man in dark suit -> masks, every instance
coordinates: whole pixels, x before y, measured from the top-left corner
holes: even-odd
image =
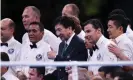
[[[65,16],[61,16],[57,18],[55,22],[55,29],[56,33],[60,38],[62,41],[59,46],[58,55],[57,54],[54,60],[57,61],[87,61],[88,56],[87,51],[87,49],[85,47],[84,41],[81,39],[76,35],[75,36],[74,30],[76,25],[75,24],[72,18],[70,17]],[[65,68],[66,67],[58,67],[56,71],[54,72],[57,78],[57,80],[68,80],[68,73],[66,73]]]

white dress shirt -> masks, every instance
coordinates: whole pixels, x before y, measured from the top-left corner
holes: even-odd
[[[96,61],[103,62],[106,61],[104,62],[108,61],[112,62],[117,61],[117,57],[112,53],[108,50],[108,45],[111,44],[115,44],[113,42],[106,38],[102,35],[99,39],[96,44],[98,48],[98,50],[97,48],[94,52],[93,50],[93,54],[91,58],[90,57],[90,61]],[[87,68],[95,74],[95,75],[98,74],[98,69],[102,66],[90,66]]]
[[[82,39],[85,40],[85,33],[82,29],[81,31],[77,36]]]
[[[69,39],[68,39],[66,43],[68,44],[66,45],[69,45],[73,37],[74,37],[75,33],[73,33]]]
[[[6,52],[8,54],[10,61],[19,61],[20,59],[20,53],[19,53],[22,45],[20,45],[22,44],[13,38],[15,37],[12,37],[8,42],[7,40],[8,46],[9,47],[5,46],[0,46],[0,52]],[[15,75],[16,71],[15,73],[15,67],[10,67],[9,70],[10,71]]]
[[[11,73],[9,72],[11,71],[7,71],[6,73],[1,76],[5,78],[5,80],[20,80],[18,78]]]
[[[126,56],[131,60],[133,60],[133,42],[128,38],[126,34],[122,34],[115,39],[117,43],[117,45],[121,50],[124,55],[125,53],[125,57]]]
[[[55,52],[59,51],[58,50],[59,45],[61,41],[62,40],[60,40],[50,31],[46,29],[44,29],[44,34],[43,38],[44,42],[48,43]],[[25,44],[26,43],[30,43],[29,36],[28,38],[28,33],[25,33],[22,39],[22,43]]]
[[[20,54],[21,52],[21,57],[20,61],[24,61],[28,62],[26,61],[33,62],[39,61],[42,62],[53,62],[53,60],[49,59],[48,60],[47,54],[50,50],[51,51],[50,45],[43,41],[43,39],[41,40],[40,41],[36,43],[37,47],[38,48],[33,48],[31,49],[30,45],[33,43],[29,43],[23,44],[22,49],[21,47],[21,51]],[[17,71],[21,71],[25,73],[27,77],[28,75],[28,73],[29,67],[22,67],[22,68],[17,70]],[[54,68],[50,66],[46,66],[48,67],[44,67],[46,68],[46,73],[45,71],[46,74],[50,73],[54,71]]]
[[[133,42],[133,30],[129,27],[131,26],[127,26],[126,34],[131,41]]]

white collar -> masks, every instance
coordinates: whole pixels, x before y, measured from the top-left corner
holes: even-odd
[[[13,35],[6,43],[9,45],[11,44],[14,39]],[[0,41],[1,44],[3,42],[1,41]]]
[[[69,45],[71,41],[75,34],[76,33],[73,33],[70,38],[66,41],[67,45]]]
[[[10,74],[9,70],[8,69],[7,72],[6,72],[1,76],[5,78]]]
[[[122,34],[116,38],[115,39],[117,43],[117,44],[121,41],[119,40],[123,40],[121,39],[126,36],[124,33]]]
[[[102,34],[101,37],[99,39],[96,44],[98,48],[100,48],[102,43],[103,43],[104,39],[106,39]]]
[[[43,39],[43,37],[41,40],[36,43],[37,47],[38,47],[43,44],[41,43],[44,42]],[[31,41],[30,44],[31,45],[32,45]]]
[[[126,32],[128,34],[132,32],[132,30],[128,24]]]

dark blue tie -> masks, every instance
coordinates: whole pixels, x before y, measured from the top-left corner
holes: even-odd
[[[8,48],[8,43],[1,43],[1,46],[7,46]]]
[[[31,49],[33,48],[37,48],[37,47],[36,43],[33,43],[33,45],[30,45]]]
[[[63,56],[68,46],[66,42],[65,42],[62,52],[62,56]]]

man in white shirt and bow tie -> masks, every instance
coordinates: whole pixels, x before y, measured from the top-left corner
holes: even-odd
[[[1,43],[0,48],[0,52],[6,52],[8,55],[10,59],[10,61],[19,61],[20,57],[20,56],[19,52],[21,47],[21,43],[14,39],[13,33],[15,32],[15,25],[14,21],[9,18],[5,18],[0,21],[1,25],[0,23],[1,27],[0,25],[1,29],[1,38],[0,42],[1,40],[0,45]],[[9,71],[10,71],[15,75],[16,72],[15,71],[16,68],[14,67],[8,67],[10,68]]]
[[[98,19],[91,19],[86,22],[85,23],[84,32],[85,30],[85,37],[88,38],[89,41],[88,42],[93,45],[95,45],[93,49],[94,49],[92,57],[91,56],[90,61],[97,61],[101,62],[108,61],[113,62],[117,61],[117,59],[115,55],[108,50],[108,46],[110,43],[114,44],[114,43],[103,36],[103,27],[101,23]],[[89,66],[89,71],[92,71],[94,75],[98,74],[98,68],[99,70],[100,66]]]
[[[44,27],[41,23],[37,22],[34,22],[30,23],[30,25],[28,31],[28,35],[30,42],[31,43],[26,43],[22,46],[21,50],[20,54],[21,52],[21,56],[20,61],[28,61],[37,62],[35,61],[44,62],[53,62],[53,60],[48,59],[47,54],[50,50],[51,51],[50,45],[43,41],[43,38],[42,40],[44,33]],[[23,72],[28,78],[28,73],[29,67],[23,67],[17,70]],[[46,68],[46,74],[50,73],[55,69],[49,66],[47,67]]]

